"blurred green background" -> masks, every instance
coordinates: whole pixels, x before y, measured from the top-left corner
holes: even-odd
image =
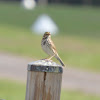
[[[34,60],[39,59],[45,58],[47,55],[42,51],[40,43],[42,38],[42,35],[40,35],[32,34],[30,27],[37,18],[39,16],[44,13],[49,15],[55,22],[58,26],[60,31],[58,35],[52,36],[52,38],[55,44],[57,49],[60,56],[63,60],[65,62],[66,66],[69,66],[81,69],[100,73],[100,9],[99,7],[85,6],[72,6],[67,5],[67,6],[62,4],[54,5],[54,4],[42,6],[38,6],[33,10],[26,10],[21,7],[20,3],[16,2],[17,3],[11,3],[13,2],[8,3],[0,2],[0,52],[4,52],[16,54],[33,58]],[[0,98],[3,98],[7,100],[24,100],[25,96],[25,84],[17,83],[12,81],[0,80]],[[81,92],[71,91],[62,90],[62,93],[61,100],[72,100],[76,97],[76,100],[99,100],[100,98],[100,97],[93,96],[82,93]]]
[[[30,31],[31,26],[38,16],[44,13],[48,14],[55,21],[58,26],[60,30],[59,34],[55,36],[51,36],[55,44],[59,54],[66,64],[72,66],[91,70],[96,71],[100,71],[100,44],[100,8],[87,7],[83,7],[75,6],[75,7],[59,5],[52,5],[43,7],[36,7],[34,10],[28,11],[22,8],[21,8],[20,4],[16,3],[16,4],[8,4],[1,3],[0,6],[0,50],[3,51],[14,53],[16,53],[20,55],[24,55],[29,56],[35,59],[45,58],[46,54],[42,51],[40,43],[42,38],[42,36],[37,36],[39,35],[32,34],[31,29]],[[34,44],[38,43],[37,44],[37,45]]]

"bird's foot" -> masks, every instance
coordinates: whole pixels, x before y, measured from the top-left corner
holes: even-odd
[[[52,60],[48,59],[41,59],[47,61],[51,61],[52,63]]]

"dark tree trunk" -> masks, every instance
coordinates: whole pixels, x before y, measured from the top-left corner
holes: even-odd
[[[92,1],[94,0],[83,0],[83,4],[86,5],[92,5]]]
[[[38,0],[38,4],[43,5],[44,5],[48,4],[48,0]]]

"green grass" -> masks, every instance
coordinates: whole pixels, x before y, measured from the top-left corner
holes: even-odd
[[[53,36],[52,38],[56,46],[59,53],[59,54],[65,63],[65,64],[69,66],[76,67],[84,69],[96,71],[100,71],[100,12],[99,14],[100,8],[85,7],[81,7],[73,6],[75,7],[59,5],[58,6],[54,5],[42,7],[37,7],[32,11],[24,10],[18,3],[14,4],[9,4],[1,3],[0,6],[0,51],[14,53],[26,56],[31,57],[34,59],[39,59],[44,58],[47,56],[41,49],[40,43],[41,41],[42,36],[40,36],[33,34],[30,30],[31,24],[35,21],[38,16],[44,13],[45,13],[52,17],[53,19],[57,24],[60,30],[60,31],[59,35]]]
[[[33,11],[25,10],[22,8],[21,8],[20,4],[9,4],[1,3],[0,6],[0,23],[5,25],[6,24],[18,27],[20,28],[29,29],[32,24],[37,18],[40,15],[45,13],[52,17],[55,22],[56,22],[59,27],[62,34],[77,35],[86,35],[100,36],[99,31],[100,33],[100,27],[99,29],[100,23],[100,19],[99,21],[100,16],[100,12],[99,14],[100,8],[84,7],[78,6],[80,7],[74,6],[75,7],[61,5],[55,6],[57,5],[52,5],[41,7],[36,7]]]
[[[0,80],[0,98],[7,100],[25,100],[26,85],[22,83],[12,81],[4,80]],[[94,96],[89,94],[85,94],[80,92],[72,91],[66,91],[62,90],[61,95],[61,100],[100,100],[100,97]]]

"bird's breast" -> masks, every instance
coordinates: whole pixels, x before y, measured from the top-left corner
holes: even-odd
[[[53,50],[52,50],[50,45],[49,40],[45,39],[47,40],[42,40],[42,41],[41,45],[43,50],[49,55],[53,55],[54,54]]]

